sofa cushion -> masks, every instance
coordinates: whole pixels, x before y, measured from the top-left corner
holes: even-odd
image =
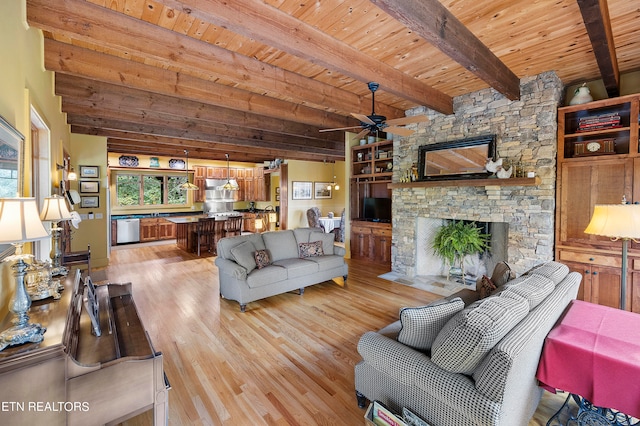
[[[471,374],[490,350],[520,321],[529,313],[529,304],[524,298],[516,297],[498,297],[494,296],[477,301],[455,315],[448,321],[437,336],[432,346],[431,358],[434,363],[443,369],[453,373]]]
[[[314,262],[311,262],[305,259],[294,258],[290,259],[284,259],[277,261],[272,264],[282,267],[286,270],[288,279],[296,278],[312,274],[318,272],[318,264]]]
[[[244,241],[232,248],[230,251],[234,261],[247,270],[247,273],[249,273],[256,268],[256,261],[254,255],[256,249],[254,245],[249,241]]]
[[[543,276],[541,275],[534,274],[530,275],[524,275],[510,282],[503,287],[503,291],[500,293],[500,297],[513,297],[513,295],[524,298],[529,303],[529,310],[533,309],[539,304],[552,292],[555,287],[555,283],[549,278]]]
[[[313,228],[308,227],[304,228],[297,228],[293,230],[294,235],[297,243],[306,243],[311,241],[311,236],[315,234],[319,234],[320,235],[325,233],[319,228]]]
[[[311,243],[299,243],[299,257],[304,258],[320,256],[324,255],[321,241],[316,241]]]
[[[287,279],[287,270],[280,266],[272,265],[259,269],[255,269],[247,276],[247,285],[251,288],[259,287],[283,281]]]
[[[343,267],[345,263],[343,256],[333,255],[323,255],[325,256],[311,257],[305,260],[316,263],[318,266],[319,271],[326,271],[331,269]]]
[[[254,262],[257,268],[261,269],[271,264],[271,261],[267,250],[266,249],[264,250],[256,250],[254,253],[254,258],[255,258]]]
[[[522,275],[540,275],[551,279],[554,283],[555,286],[561,281],[569,274],[569,270],[568,266],[554,261],[550,261],[543,264],[537,266],[533,268],[524,274]]]
[[[464,302],[459,298],[455,298],[451,300],[441,299],[426,306],[416,307],[405,307],[400,310],[400,315],[401,329],[398,334],[397,340],[402,343],[417,350],[424,351],[430,350],[434,340],[442,328],[453,316],[464,308]]]
[[[324,255],[331,255],[335,254],[334,251],[334,245],[335,239],[333,233],[314,232],[309,235],[309,242],[321,241]]]
[[[266,249],[269,251],[270,257],[273,262],[284,259],[298,258],[298,246],[296,240],[292,231],[284,230],[286,231],[278,231],[266,232],[262,234]]]

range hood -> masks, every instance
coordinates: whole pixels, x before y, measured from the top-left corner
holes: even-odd
[[[240,191],[226,188],[227,183],[231,183],[232,187],[238,188],[237,182],[233,179],[228,180],[222,179],[205,179],[205,195],[206,201],[234,202],[239,200]]]

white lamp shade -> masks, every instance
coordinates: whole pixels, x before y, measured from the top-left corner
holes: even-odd
[[[39,218],[43,221],[60,222],[58,221],[70,220],[72,217],[70,212],[67,207],[65,198],[59,195],[55,195],[50,197],[45,198],[43,207]]]
[[[640,204],[614,204],[612,205],[596,205],[590,222],[584,232],[588,234],[592,234],[614,238],[640,239]]]
[[[0,243],[16,243],[32,241],[49,238],[50,236],[40,220],[35,198],[0,198]]]

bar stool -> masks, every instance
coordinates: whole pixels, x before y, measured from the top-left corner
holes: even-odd
[[[217,254],[217,244],[219,240],[225,236],[225,227],[226,221],[218,220],[216,220],[214,225],[213,244],[213,252],[216,256]]]
[[[196,225],[196,230],[194,231],[195,237],[194,241],[197,247],[197,253],[200,257],[201,249],[201,245],[206,245],[211,253],[212,244],[214,236],[214,232],[215,218],[200,218]]]
[[[234,235],[241,235],[243,218],[242,216],[229,216],[225,222],[225,229],[224,229],[226,237]]]

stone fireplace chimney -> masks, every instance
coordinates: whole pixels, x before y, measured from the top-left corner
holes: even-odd
[[[418,252],[422,251],[419,233],[423,227],[419,223],[423,218],[467,220],[504,223],[507,227],[505,259],[518,275],[538,263],[553,260],[557,130],[557,108],[563,92],[563,85],[554,72],[547,72],[537,76],[521,79],[521,98],[511,102],[492,88],[454,98],[454,114],[446,116],[421,107],[411,113],[426,113],[430,118],[428,122],[418,125],[418,131],[409,137],[394,140],[394,182],[398,182],[403,172],[418,162],[418,146],[491,134],[496,134],[498,157],[510,162],[521,162],[527,170],[535,172],[541,183],[536,186],[512,186],[501,180],[500,185],[466,186],[460,181],[450,186],[394,188],[392,194],[393,215],[392,270],[404,276],[413,277],[432,267],[418,258]]]

